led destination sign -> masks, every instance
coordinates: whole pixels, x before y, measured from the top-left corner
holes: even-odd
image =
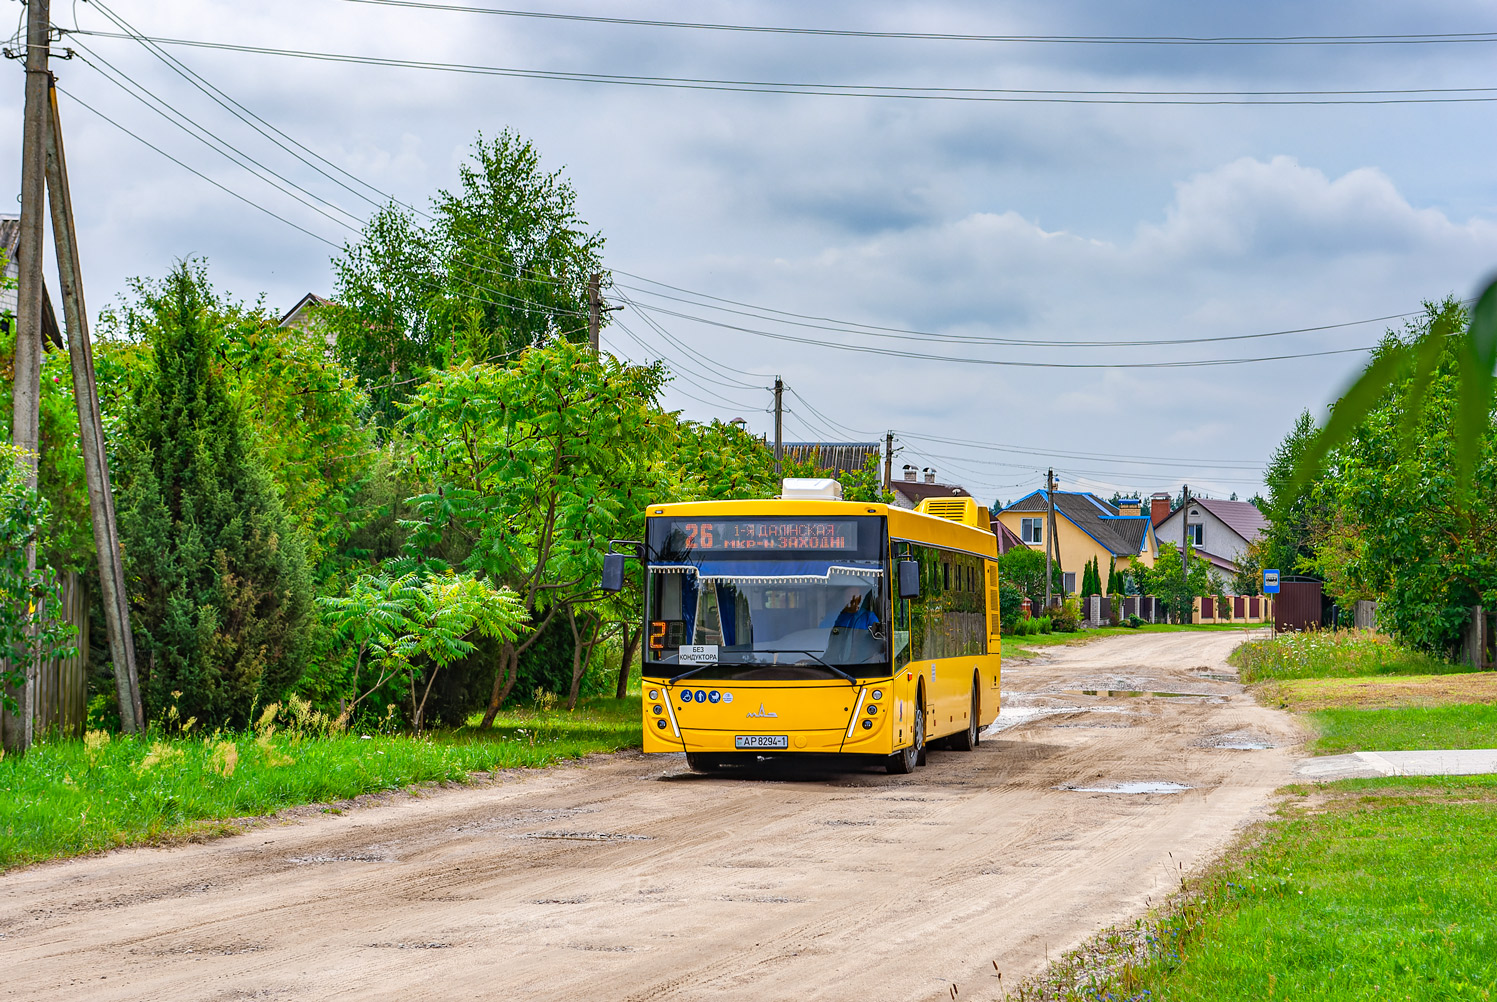
[[[854,551],[858,549],[857,521],[852,519],[806,520],[774,520],[733,519],[729,520],[671,520],[669,535],[674,546],[686,551],[827,551],[831,552]]]

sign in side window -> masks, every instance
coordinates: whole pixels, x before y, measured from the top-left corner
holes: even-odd
[[[1038,517],[1021,519],[1021,541],[1028,543],[1037,543],[1042,542],[1042,531],[1043,519]]]

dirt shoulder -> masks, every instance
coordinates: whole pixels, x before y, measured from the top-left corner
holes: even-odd
[[[1260,685],[1265,698],[1296,712],[1310,712],[1331,708],[1373,709],[1483,703],[1497,703],[1497,672],[1473,672],[1438,675],[1301,679],[1267,682]]]
[[[1214,858],[1242,826],[1266,815],[1275,788],[1288,781],[1299,735],[1288,715],[1255,704],[1224,663],[1239,634],[1206,632],[1119,637],[1046,652],[1003,673],[1007,704],[997,729],[974,753],[931,752],[929,765],[906,778],[840,763],[788,763],[717,777],[690,775],[679,757],[618,756],[512,776],[484,787],[426,791],[339,814],[304,815],[208,844],[139,850],[31,868],[0,878],[0,946],[8,959],[0,999],[267,999],[524,997],[528,999],[949,999],[953,982],[964,998],[994,998],[1011,985],[1100,928],[1134,917],[1176,885],[1178,872]],[[1136,783],[1179,784],[1181,792],[1131,795],[1080,791]]]

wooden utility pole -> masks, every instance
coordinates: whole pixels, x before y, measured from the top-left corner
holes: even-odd
[[[27,29],[21,175],[22,184],[17,255],[18,274],[13,395],[12,444],[20,449],[28,466],[27,485],[36,488],[39,438],[40,367],[42,348],[44,169],[48,106],[49,0],[31,0],[27,8]],[[34,700],[39,662],[29,657],[21,667],[22,681],[8,692],[18,705],[15,714],[1,712],[0,731],[6,752],[23,753],[31,744],[34,727]],[[28,544],[26,554],[28,576],[36,571],[35,542]]]
[[[1052,548],[1054,541],[1055,520],[1054,511],[1054,474],[1053,468],[1047,471],[1047,495],[1048,513],[1045,531],[1046,543],[1046,597],[1045,606],[1046,610],[1050,609],[1052,604],[1053,568]]]
[[[885,442],[883,488],[887,493],[892,490],[892,454],[894,434],[890,431],[886,433]]]
[[[588,324],[590,349],[595,358],[600,355],[601,297],[600,293],[601,279],[601,273],[591,273],[588,284],[589,319]]]
[[[48,83],[48,130],[45,166],[78,420],[95,545],[98,559],[101,594],[111,658],[114,667],[122,728],[127,734],[143,730],[144,717],[130,623],[128,601],[96,385],[81,275],[81,269],[55,88]]]
[[[782,378],[777,375],[774,386],[774,414],[775,436],[774,453],[775,475],[778,479],[782,474],[783,443],[782,436],[782,406],[783,384]]]
[[[1189,586],[1188,577],[1188,562],[1189,514],[1190,494],[1188,484],[1182,484],[1182,532],[1180,553],[1182,565],[1182,595],[1185,595],[1185,601],[1189,601],[1188,590]],[[1182,624],[1187,622],[1190,616],[1183,607],[1177,613],[1177,622]]]

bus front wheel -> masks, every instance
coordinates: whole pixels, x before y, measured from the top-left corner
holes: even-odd
[[[708,773],[718,771],[723,765],[722,756],[687,752],[686,757],[688,766],[692,771],[700,773]]]
[[[917,766],[923,764],[925,755],[925,727],[923,690],[919,690],[914,704],[914,714],[912,722],[912,740],[909,746],[891,755],[887,762],[887,771],[891,774],[908,774],[913,772]]]

